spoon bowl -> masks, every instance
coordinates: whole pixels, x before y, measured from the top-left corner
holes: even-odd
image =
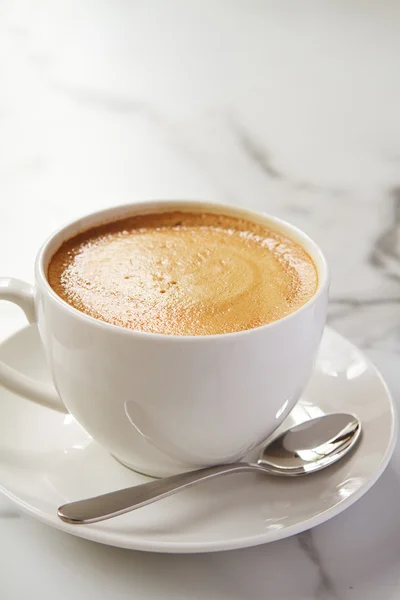
[[[339,413],[316,418],[297,425],[271,440],[263,449],[257,463],[277,475],[291,476],[306,475],[325,468],[341,459],[357,442],[361,433],[361,423],[355,415]]]

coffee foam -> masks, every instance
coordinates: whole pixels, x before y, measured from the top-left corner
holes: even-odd
[[[75,308],[97,319],[128,328],[148,332],[181,335],[202,335],[227,333],[255,328],[279,319],[291,313],[308,301],[317,290],[318,278],[314,262],[302,247],[287,237],[260,224],[234,217],[214,214],[173,211],[169,212],[135,216],[87,230],[64,243],[51,259],[48,271],[48,279],[51,286],[60,297]]]

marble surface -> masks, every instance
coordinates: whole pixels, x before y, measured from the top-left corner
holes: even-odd
[[[400,394],[395,374],[400,346],[400,72],[398,67],[400,6],[396,1],[248,1],[174,0],[153,3],[135,0],[52,0],[2,0],[0,8],[0,274],[33,280],[33,259],[38,246],[55,228],[84,213],[118,203],[150,198],[204,198],[271,212],[298,224],[320,243],[331,263],[332,279],[329,323],[378,359]],[[112,597],[270,599],[394,599],[400,596],[400,522],[397,508],[400,495],[400,456],[400,450],[374,489],[354,507],[332,521],[298,537],[260,548],[215,555],[180,557],[142,554],[107,548],[65,536],[19,514],[7,500],[0,499],[0,593],[5,600],[26,599],[37,585],[45,597],[86,599]],[[2,303],[1,337],[9,335],[24,322],[16,307]]]

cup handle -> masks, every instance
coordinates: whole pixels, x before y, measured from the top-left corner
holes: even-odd
[[[1,361],[0,362],[0,384],[10,391],[22,396],[42,406],[56,410],[64,413],[68,412],[53,386],[32,379]],[[24,311],[29,323],[36,323],[35,298],[35,292],[34,287],[29,284],[17,279],[7,278],[0,278],[0,300],[4,300],[15,303]]]

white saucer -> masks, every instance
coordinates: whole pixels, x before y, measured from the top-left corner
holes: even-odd
[[[149,479],[122,466],[102,449],[72,418],[35,405],[0,388],[0,490],[32,516],[59,529],[84,538],[111,545],[148,551],[185,553],[234,549],[266,543],[292,535],[319,524],[340,513],[357,500],[375,483],[386,467],[394,448],[397,425],[393,404],[386,385],[375,368],[359,350],[332,330],[326,329],[314,375],[303,398],[282,427],[286,427],[325,412],[342,411],[354,413],[362,420],[363,434],[360,444],[352,455],[325,471],[308,477],[287,480],[250,474],[236,475],[205,483],[152,505],[99,524],[83,526],[68,525],[58,519],[56,512],[58,506],[70,501],[141,483]],[[45,380],[49,378],[36,328],[31,325],[0,345],[0,357],[9,364],[35,377]]]

